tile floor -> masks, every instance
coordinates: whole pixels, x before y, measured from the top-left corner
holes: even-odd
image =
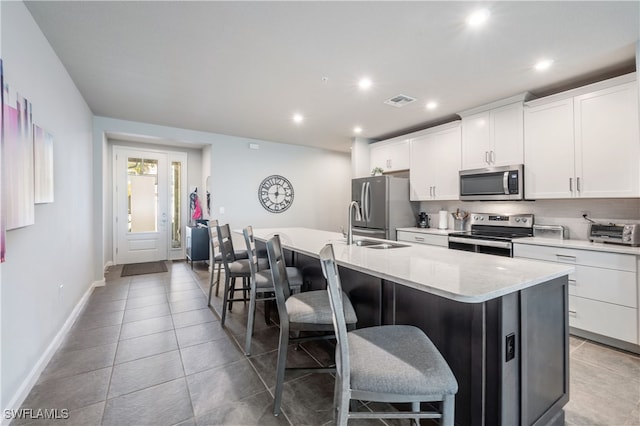
[[[246,314],[243,303],[237,303],[228,318],[226,328],[220,327],[218,317],[207,306],[204,289],[208,286],[209,275],[204,264],[196,264],[193,270],[184,262],[168,262],[169,272],[120,278],[121,267],[111,267],[106,275],[107,285],[94,290],[85,308],[55,355],[24,402],[23,408],[67,408],[70,418],[52,423],[68,425],[321,425],[331,424],[333,388],[333,378],[326,374],[288,375],[283,396],[283,415],[275,417],[271,414],[278,333],[276,326],[268,327],[258,314],[251,357],[246,357],[240,348],[244,341]],[[566,407],[566,425],[640,425],[640,357],[614,350],[582,339],[571,338],[571,401]],[[300,366],[328,363],[332,356],[332,347],[322,343],[313,343],[289,353],[289,363]],[[12,425],[43,424],[47,421],[13,420]],[[379,421],[353,421],[350,425],[383,424]],[[213,307],[219,311],[220,299],[214,298]]]

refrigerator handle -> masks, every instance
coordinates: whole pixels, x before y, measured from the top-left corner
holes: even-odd
[[[366,191],[367,182],[363,182],[362,185],[361,189],[360,200],[359,209],[361,213],[361,219],[362,221],[366,221],[365,209]]]
[[[365,215],[365,219],[368,223],[370,220],[370,211],[371,207],[370,205],[371,199],[370,201],[371,195],[371,186],[370,182],[366,182],[365,203],[365,207],[366,211]]]

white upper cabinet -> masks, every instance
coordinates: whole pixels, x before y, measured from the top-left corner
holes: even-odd
[[[459,200],[459,173],[461,162],[461,128],[459,122],[432,128],[429,132],[411,139],[410,182],[410,197],[411,201],[435,200]]]
[[[589,92],[581,88],[577,96],[570,96],[575,90],[563,99],[558,95],[552,95],[550,103],[543,99],[530,102],[525,109],[525,198],[532,199],[573,198],[612,198],[640,196],[640,143],[637,82],[629,80],[628,75],[605,82],[597,83],[588,87],[599,90]],[[621,79],[626,83],[617,84]]]
[[[579,96],[574,99],[576,151],[576,169],[577,189],[579,196],[594,198],[619,197],[640,197],[640,143],[638,105],[638,93],[635,82],[622,85]]]
[[[382,168],[384,172],[387,172],[403,170],[408,170],[410,166],[410,150],[409,139],[403,139],[395,140],[379,142],[370,145],[370,169],[377,167]]]
[[[518,164],[523,164],[523,107],[522,102],[518,102],[463,117],[462,122],[462,169],[471,169]]]
[[[525,161],[524,173],[525,197],[529,199],[560,198],[572,198],[575,185],[574,149],[573,99],[566,99],[534,107],[525,107],[524,113],[525,133],[524,153]]]

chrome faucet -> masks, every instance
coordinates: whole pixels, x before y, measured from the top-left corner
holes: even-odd
[[[357,201],[351,201],[349,205],[348,212],[348,222],[347,245],[351,245],[353,242],[353,225],[352,221],[353,217],[352,211],[355,206],[355,210],[356,220],[361,220],[360,207]]]

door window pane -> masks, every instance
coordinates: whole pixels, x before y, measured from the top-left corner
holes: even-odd
[[[182,196],[181,191],[181,181],[182,163],[178,161],[173,161],[171,164],[170,198],[171,220],[171,248],[178,249],[182,247],[181,240],[181,200]]]
[[[145,232],[157,232],[157,216],[158,196],[157,192],[158,180],[157,172],[158,168],[158,161],[138,158],[128,158],[128,177],[127,181],[128,201],[128,232],[132,233]]]

